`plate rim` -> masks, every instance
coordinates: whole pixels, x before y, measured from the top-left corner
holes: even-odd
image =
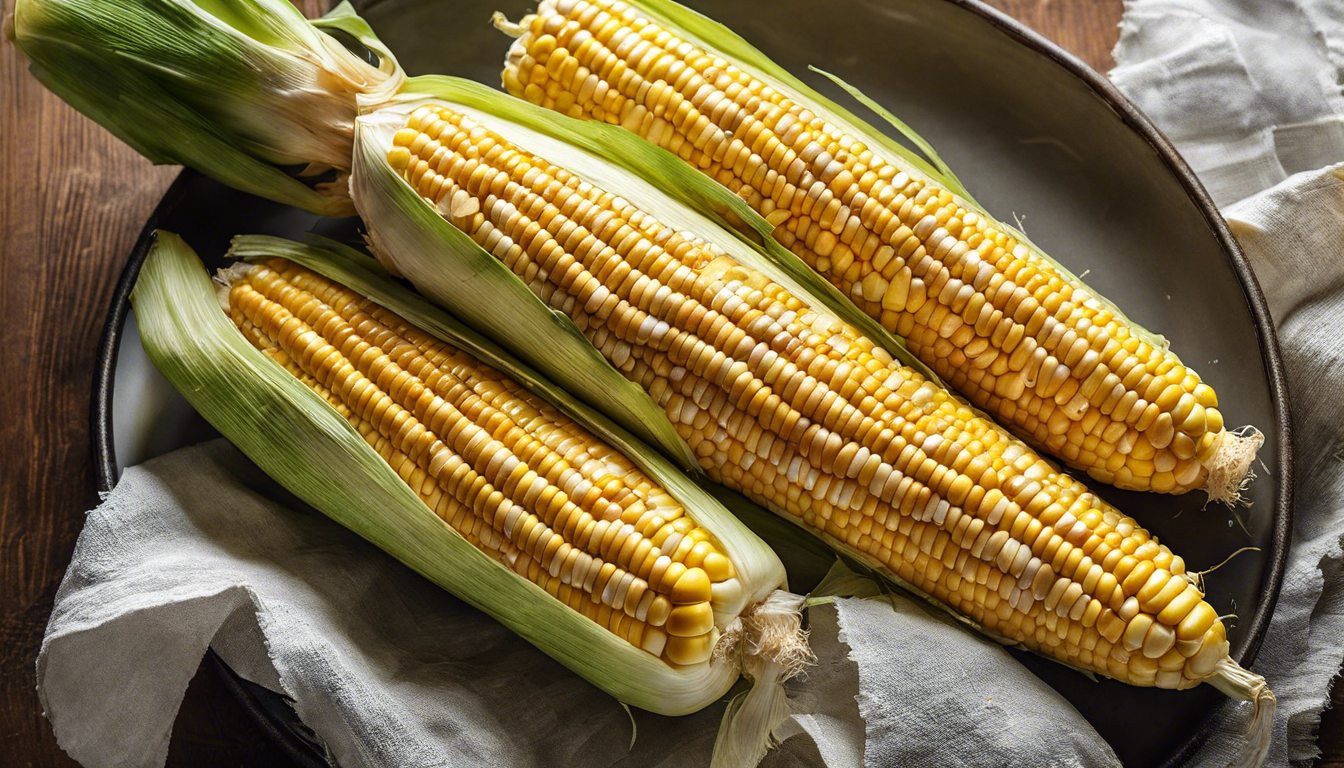
[[[997,31],[1042,56],[1079,81],[1117,115],[1123,125],[1146,142],[1198,210],[1236,276],[1251,314],[1269,389],[1275,429],[1278,492],[1274,500],[1270,557],[1261,585],[1264,596],[1250,620],[1237,660],[1248,668],[1257,657],[1279,597],[1285,573],[1291,533],[1294,464],[1293,433],[1288,401],[1289,391],[1275,325],[1259,283],[1249,263],[1206,189],[1164,134],[1113,83],[1077,57],[1018,20],[980,0],[940,0],[978,16]],[[116,366],[126,318],[130,311],[130,296],[160,220],[185,197],[188,185],[200,173],[186,168],[174,180],[142,228],[113,291],[97,352],[90,416],[95,469],[100,498],[110,493],[118,478],[113,440],[112,395]],[[261,726],[293,759],[305,766],[325,766],[312,752],[311,748],[250,691],[239,684],[243,679],[211,650],[207,652],[229,688]],[[1214,709],[1209,710],[1199,726],[1163,764],[1164,768],[1175,767],[1188,759],[1212,731]],[[1216,712],[1236,704],[1228,699]]]

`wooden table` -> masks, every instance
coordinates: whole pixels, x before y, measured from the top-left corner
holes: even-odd
[[[6,356],[0,375],[3,416],[0,420],[0,453],[5,462],[0,488],[0,746],[6,765],[60,766],[74,764],[58,747],[35,694],[34,663],[52,602],[87,511],[97,503],[89,429],[90,396],[96,347],[115,280],[141,226],[178,170],[153,166],[43,89],[29,74],[13,46],[0,43],[0,122],[0,319]],[[226,691],[212,669],[202,666],[186,693],[169,748],[169,765],[217,766],[286,764],[285,756]],[[1104,72],[1111,67],[1121,0],[989,0]],[[1335,703],[1322,724],[1323,765],[1344,768],[1344,686],[1336,686]],[[306,11],[316,10],[322,0],[301,0]]]

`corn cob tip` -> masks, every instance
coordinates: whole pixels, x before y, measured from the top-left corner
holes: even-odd
[[[710,763],[711,768],[730,768],[736,766],[758,764],[772,745],[774,729],[791,713],[784,683],[817,661],[808,644],[808,632],[802,625],[803,597],[777,589],[765,599],[744,611],[727,626],[713,653],[714,662],[726,661],[740,667],[754,684],[749,691],[733,700],[725,713]]]
[[[518,81],[518,68],[527,55],[532,36],[530,29],[536,20],[536,14],[525,15],[516,22],[511,22],[502,12],[496,11],[492,16],[492,24],[499,30],[513,39],[506,53],[506,62],[501,74],[501,85],[507,92],[516,95],[522,92],[525,84]],[[511,77],[514,81],[510,82],[510,73],[516,73]]]
[[[255,268],[254,264],[244,261],[240,261],[216,271],[211,279],[215,286],[215,296],[222,310],[227,314],[231,312],[230,293],[235,283],[246,279],[247,275]]]
[[[1242,493],[1256,476],[1250,467],[1264,441],[1264,434],[1250,425],[1236,431],[1227,431],[1222,435],[1219,447],[1207,464],[1208,474],[1203,488],[1211,501],[1231,506],[1244,502]]]
[[[1241,667],[1228,657],[1219,662],[1215,674],[1207,681],[1230,698],[1253,703],[1253,709],[1251,722],[1245,734],[1245,748],[1241,755],[1229,764],[1229,768],[1257,768],[1264,764],[1271,744],[1276,703],[1276,697],[1263,677]]]
[[[715,646],[712,657],[714,661],[727,661],[740,664],[751,676],[756,677],[760,666],[767,663],[778,665],[780,682],[791,679],[816,662],[816,657],[808,642],[809,631],[802,626],[803,596],[777,589],[764,600],[744,610],[725,627],[721,639]]]
[[[375,230],[369,229],[363,233],[362,238],[366,250],[372,255],[382,268],[386,270],[392,277],[399,278],[404,277],[397,268],[394,260],[388,256],[388,251],[378,238]]]

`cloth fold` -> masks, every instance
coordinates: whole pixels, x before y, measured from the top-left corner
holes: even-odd
[[[1114,53],[1116,64],[1109,77],[1173,142],[1220,206],[1227,206],[1277,184],[1296,173],[1316,170],[1344,160],[1344,96],[1337,80],[1344,62],[1344,12],[1335,0],[1127,0]]]

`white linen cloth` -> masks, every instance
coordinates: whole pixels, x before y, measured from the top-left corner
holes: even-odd
[[[253,489],[267,484],[230,446],[213,442],[130,469],[110,498],[91,513],[60,591],[38,662],[39,693],[61,746],[86,766],[161,766],[180,696],[208,645],[246,678],[286,695],[337,765],[705,765],[724,704],[675,720],[623,708],[519,639],[316,513],[286,508]],[[1280,700],[1271,765],[1312,758],[1316,723],[1344,654],[1344,512],[1344,252],[1344,167],[1344,111],[1339,85],[1344,57],[1344,7],[1329,0],[1131,0],[1127,5],[1112,78],[1175,142],[1221,205],[1260,278],[1279,328],[1292,396],[1298,455],[1295,522],[1290,563],[1275,616],[1254,669],[1268,677]],[[1072,707],[999,648],[945,623],[906,599],[844,599],[808,610],[819,666],[791,687],[797,713],[777,734],[788,739],[766,758],[766,765],[1114,765],[1116,758]],[[1240,746],[1243,706],[1220,724],[1192,764],[1220,767]]]
[[[1314,736],[1344,654],[1344,573],[1341,569],[1344,528],[1344,291],[1344,165],[1344,5],[1335,0],[1127,0],[1110,78],[1174,143],[1220,206],[1259,280],[1277,326],[1287,374],[1295,436],[1294,526],[1288,567],[1277,607],[1254,669],[1265,676],[1279,699],[1270,765],[1306,762],[1320,754]],[[1221,767],[1240,746],[1244,722],[1236,715],[1222,722],[1192,764]]]

